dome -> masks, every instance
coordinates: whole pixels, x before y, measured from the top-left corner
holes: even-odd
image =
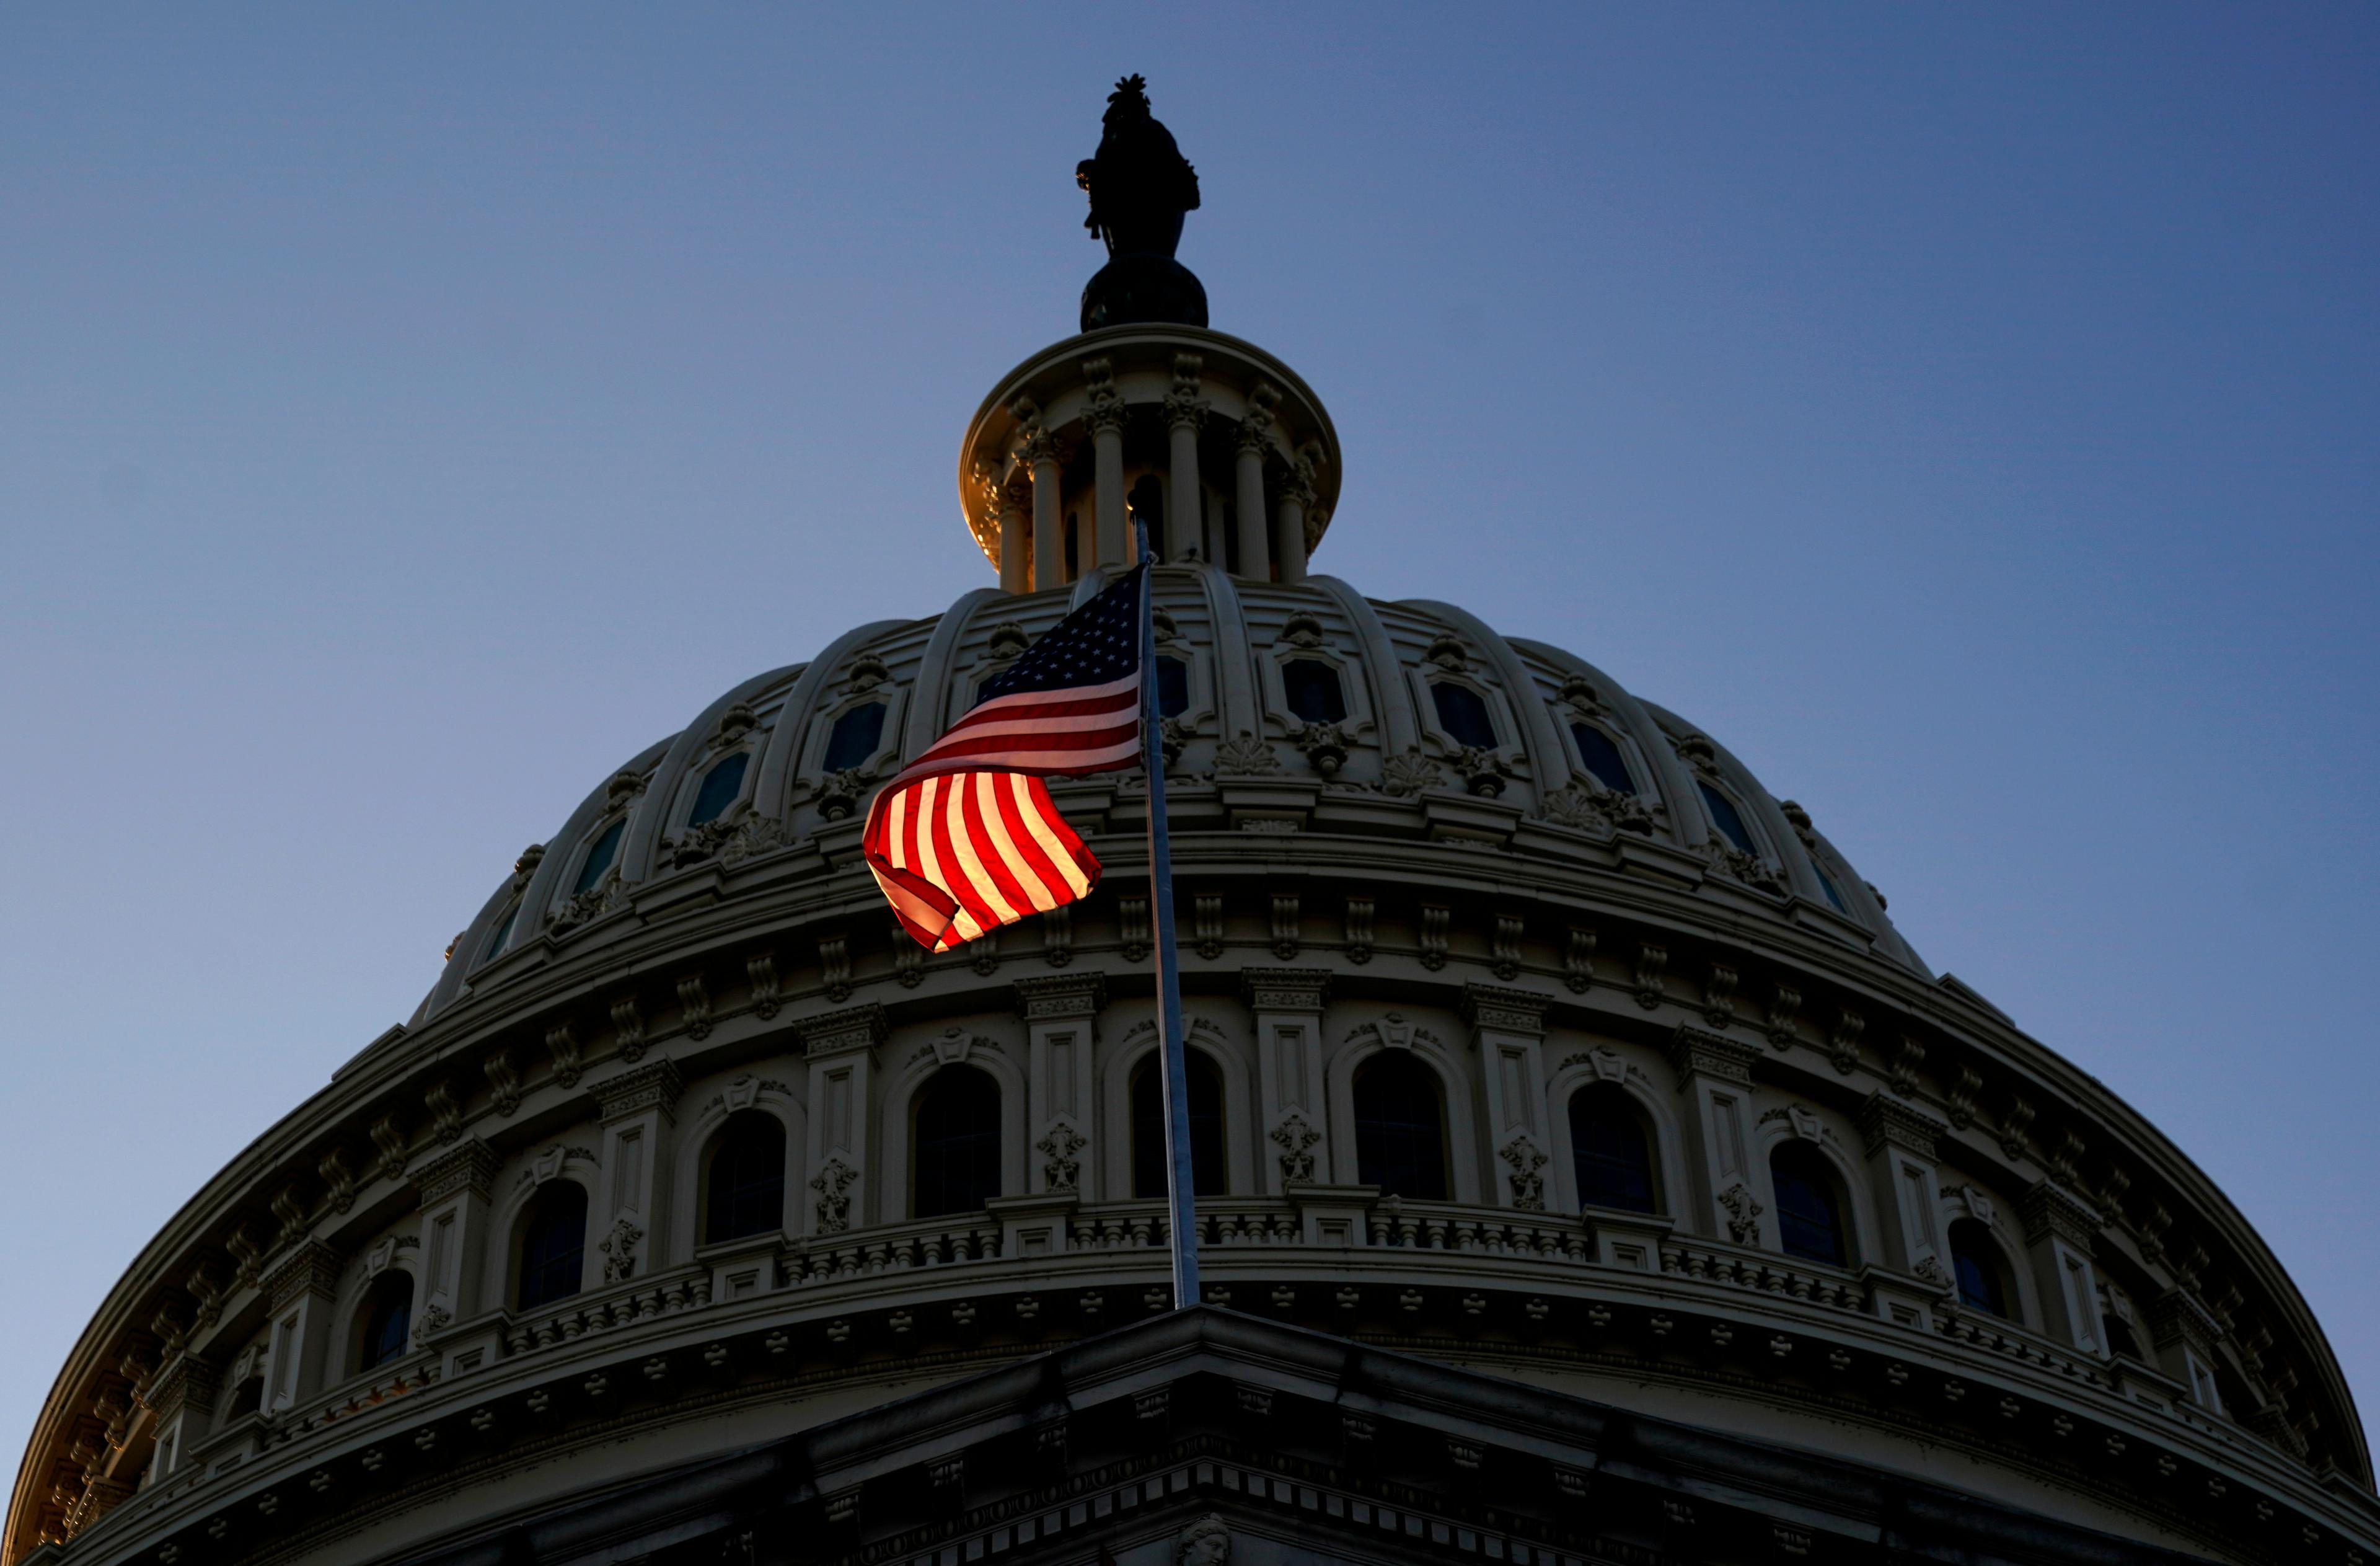
[[[2337,1359],[2279,1262],[2221,1193],[2143,1117],[1904,941],[1859,871],[1718,740],[1562,648],[1509,637],[1451,603],[1378,601],[1310,565],[1338,506],[1341,450],[1321,399],[1281,361],[1181,310],[1066,338],[996,382],[961,442],[962,516],[1000,577],[934,616],[867,625],[720,695],[606,778],[491,884],[422,1003],[213,1177],[131,1264],[63,1366],[14,1490],[0,1560],[44,1562],[539,1560],[1220,1560],[1251,1529],[1250,1560],[1420,1558],[1407,1539],[1505,1560],[2359,1560],[2380,1546],[2368,1450]],[[1088,899],[938,955],[903,936],[858,856],[870,795],[1123,562],[1131,518],[1148,523],[1205,1302],[1171,1312],[1161,1162],[1152,1175],[1156,992],[1141,776],[1053,780],[1053,798],[1107,868]]]

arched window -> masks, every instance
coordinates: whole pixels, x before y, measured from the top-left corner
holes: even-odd
[[[1787,1255],[1840,1266],[1848,1266],[1848,1251],[1837,1183],[1822,1154],[1810,1144],[1797,1140],[1782,1144],[1771,1154],[1770,1166],[1782,1247]]]
[[[1813,869],[1827,899],[1838,913],[1850,917],[1850,911],[1844,902],[1836,884],[1822,868],[1818,867],[1814,859]]]
[[[401,1357],[407,1350],[413,1296],[413,1280],[409,1274],[394,1269],[382,1272],[371,1284],[358,1315],[356,1370],[367,1371]]]
[[[2111,1354],[2119,1354],[2138,1360],[2144,1360],[2137,1337],[2130,1324],[2112,1312],[2102,1313],[2101,1322],[2104,1340]]]
[[[1389,1195],[1428,1200],[1447,1200],[1449,1184],[1446,1160],[1444,1111],[1437,1074],[1407,1051],[1392,1050],[1377,1054],[1358,1070],[1353,1084],[1359,1180]]]
[[[526,1311],[575,1295],[582,1287],[583,1257],[588,1201],[585,1190],[574,1181],[557,1178],[549,1182],[534,1199],[522,1229],[516,1308]]]
[[[1227,1193],[1222,1079],[1220,1068],[1199,1050],[1185,1050],[1194,1195],[1220,1196]],[[1154,1050],[1136,1066],[1131,1083],[1133,1185],[1135,1197],[1163,1197],[1168,1194],[1163,1076],[1160,1057]]]
[[[1171,657],[1160,657],[1157,661],[1159,703],[1160,717],[1177,717],[1188,710],[1191,703],[1188,667],[1181,659]]]
[[[594,841],[587,852],[573,888],[573,895],[587,893],[597,886],[613,865],[625,830],[625,819],[611,822]]]
[[[483,947],[479,960],[481,965],[491,961],[502,953],[513,929],[519,911],[517,902],[506,912]]]
[[[847,771],[864,765],[880,747],[886,708],[882,702],[873,702],[849,710],[838,716],[832,729],[821,766],[826,773]]]
[[[698,825],[716,819],[739,797],[750,758],[749,751],[739,751],[713,766],[705,776],[688,818],[687,825]]]
[[[1979,1221],[1972,1218],[1957,1220],[1949,1226],[1949,1238],[1960,1301],[1966,1306],[2005,1318],[2011,1317],[1998,1248],[1987,1229]]]
[[[1485,699],[1469,686],[1443,680],[1430,686],[1440,728],[1460,746],[1492,750],[1500,742]]]
[[[261,1404],[264,1384],[262,1375],[254,1375],[241,1381],[234,1390],[225,1407],[225,1423],[245,1415],[259,1413]]]
[[[1314,659],[1294,659],[1281,665],[1281,675],[1285,697],[1292,713],[1305,722],[1342,722],[1348,714],[1339,671],[1328,662]]]
[[[782,1123],[766,1111],[747,1109],[728,1117],[708,1161],[704,1243],[714,1244],[763,1233],[783,1228],[786,1136]]]
[[[1741,852],[1756,855],[1759,851],[1750,831],[1733,801],[1708,783],[1698,780],[1697,784],[1701,797],[1714,827],[1728,843]]]
[[[1625,795],[1636,795],[1637,788],[1621,751],[1614,740],[1598,726],[1582,722],[1570,725],[1583,764],[1604,788]]]
[[[941,1068],[917,1096],[913,1143],[913,1215],[919,1218],[981,1210],[989,1199],[1001,1195],[1001,1091],[996,1082],[983,1071],[962,1063]]]
[[[1583,1206],[1646,1213],[1657,1210],[1650,1141],[1642,1116],[1621,1086],[1605,1082],[1584,1088],[1571,1099],[1569,1114],[1574,1171],[1580,1200]]]

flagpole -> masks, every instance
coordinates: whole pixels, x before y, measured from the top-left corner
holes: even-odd
[[[1135,516],[1137,541],[1144,568],[1140,621],[1141,715],[1143,762],[1148,781],[1150,893],[1160,1005],[1161,1066],[1166,1105],[1165,1135],[1174,1307],[1180,1309],[1200,1302],[1195,1185],[1163,763],[1159,682],[1156,675],[1153,612],[1153,565],[1147,516]]]

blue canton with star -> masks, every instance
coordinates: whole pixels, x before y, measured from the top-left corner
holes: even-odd
[[[1138,666],[1141,637],[1140,603],[1142,567],[1137,565],[1035,642],[1010,669],[986,682],[978,693],[977,704],[1000,697],[1106,685],[1132,674]]]

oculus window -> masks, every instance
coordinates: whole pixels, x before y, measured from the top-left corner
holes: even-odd
[[[1460,746],[1485,750],[1494,749],[1500,742],[1484,697],[1469,686],[1442,681],[1430,686],[1439,727]]]
[[[714,765],[705,776],[688,818],[688,825],[700,825],[718,819],[739,797],[750,758],[749,751],[744,751],[731,756]]]
[[[829,773],[852,771],[865,764],[880,747],[886,708],[882,702],[872,702],[845,711],[834,721],[821,766]]]
[[[1312,659],[1294,659],[1281,666],[1285,698],[1292,713],[1305,722],[1342,722],[1348,717],[1344,695],[1338,670],[1327,662]]]
[[[1622,754],[1615,741],[1600,728],[1588,723],[1573,723],[1572,732],[1582,762],[1587,771],[1607,790],[1626,795],[1636,795],[1637,788]]]

